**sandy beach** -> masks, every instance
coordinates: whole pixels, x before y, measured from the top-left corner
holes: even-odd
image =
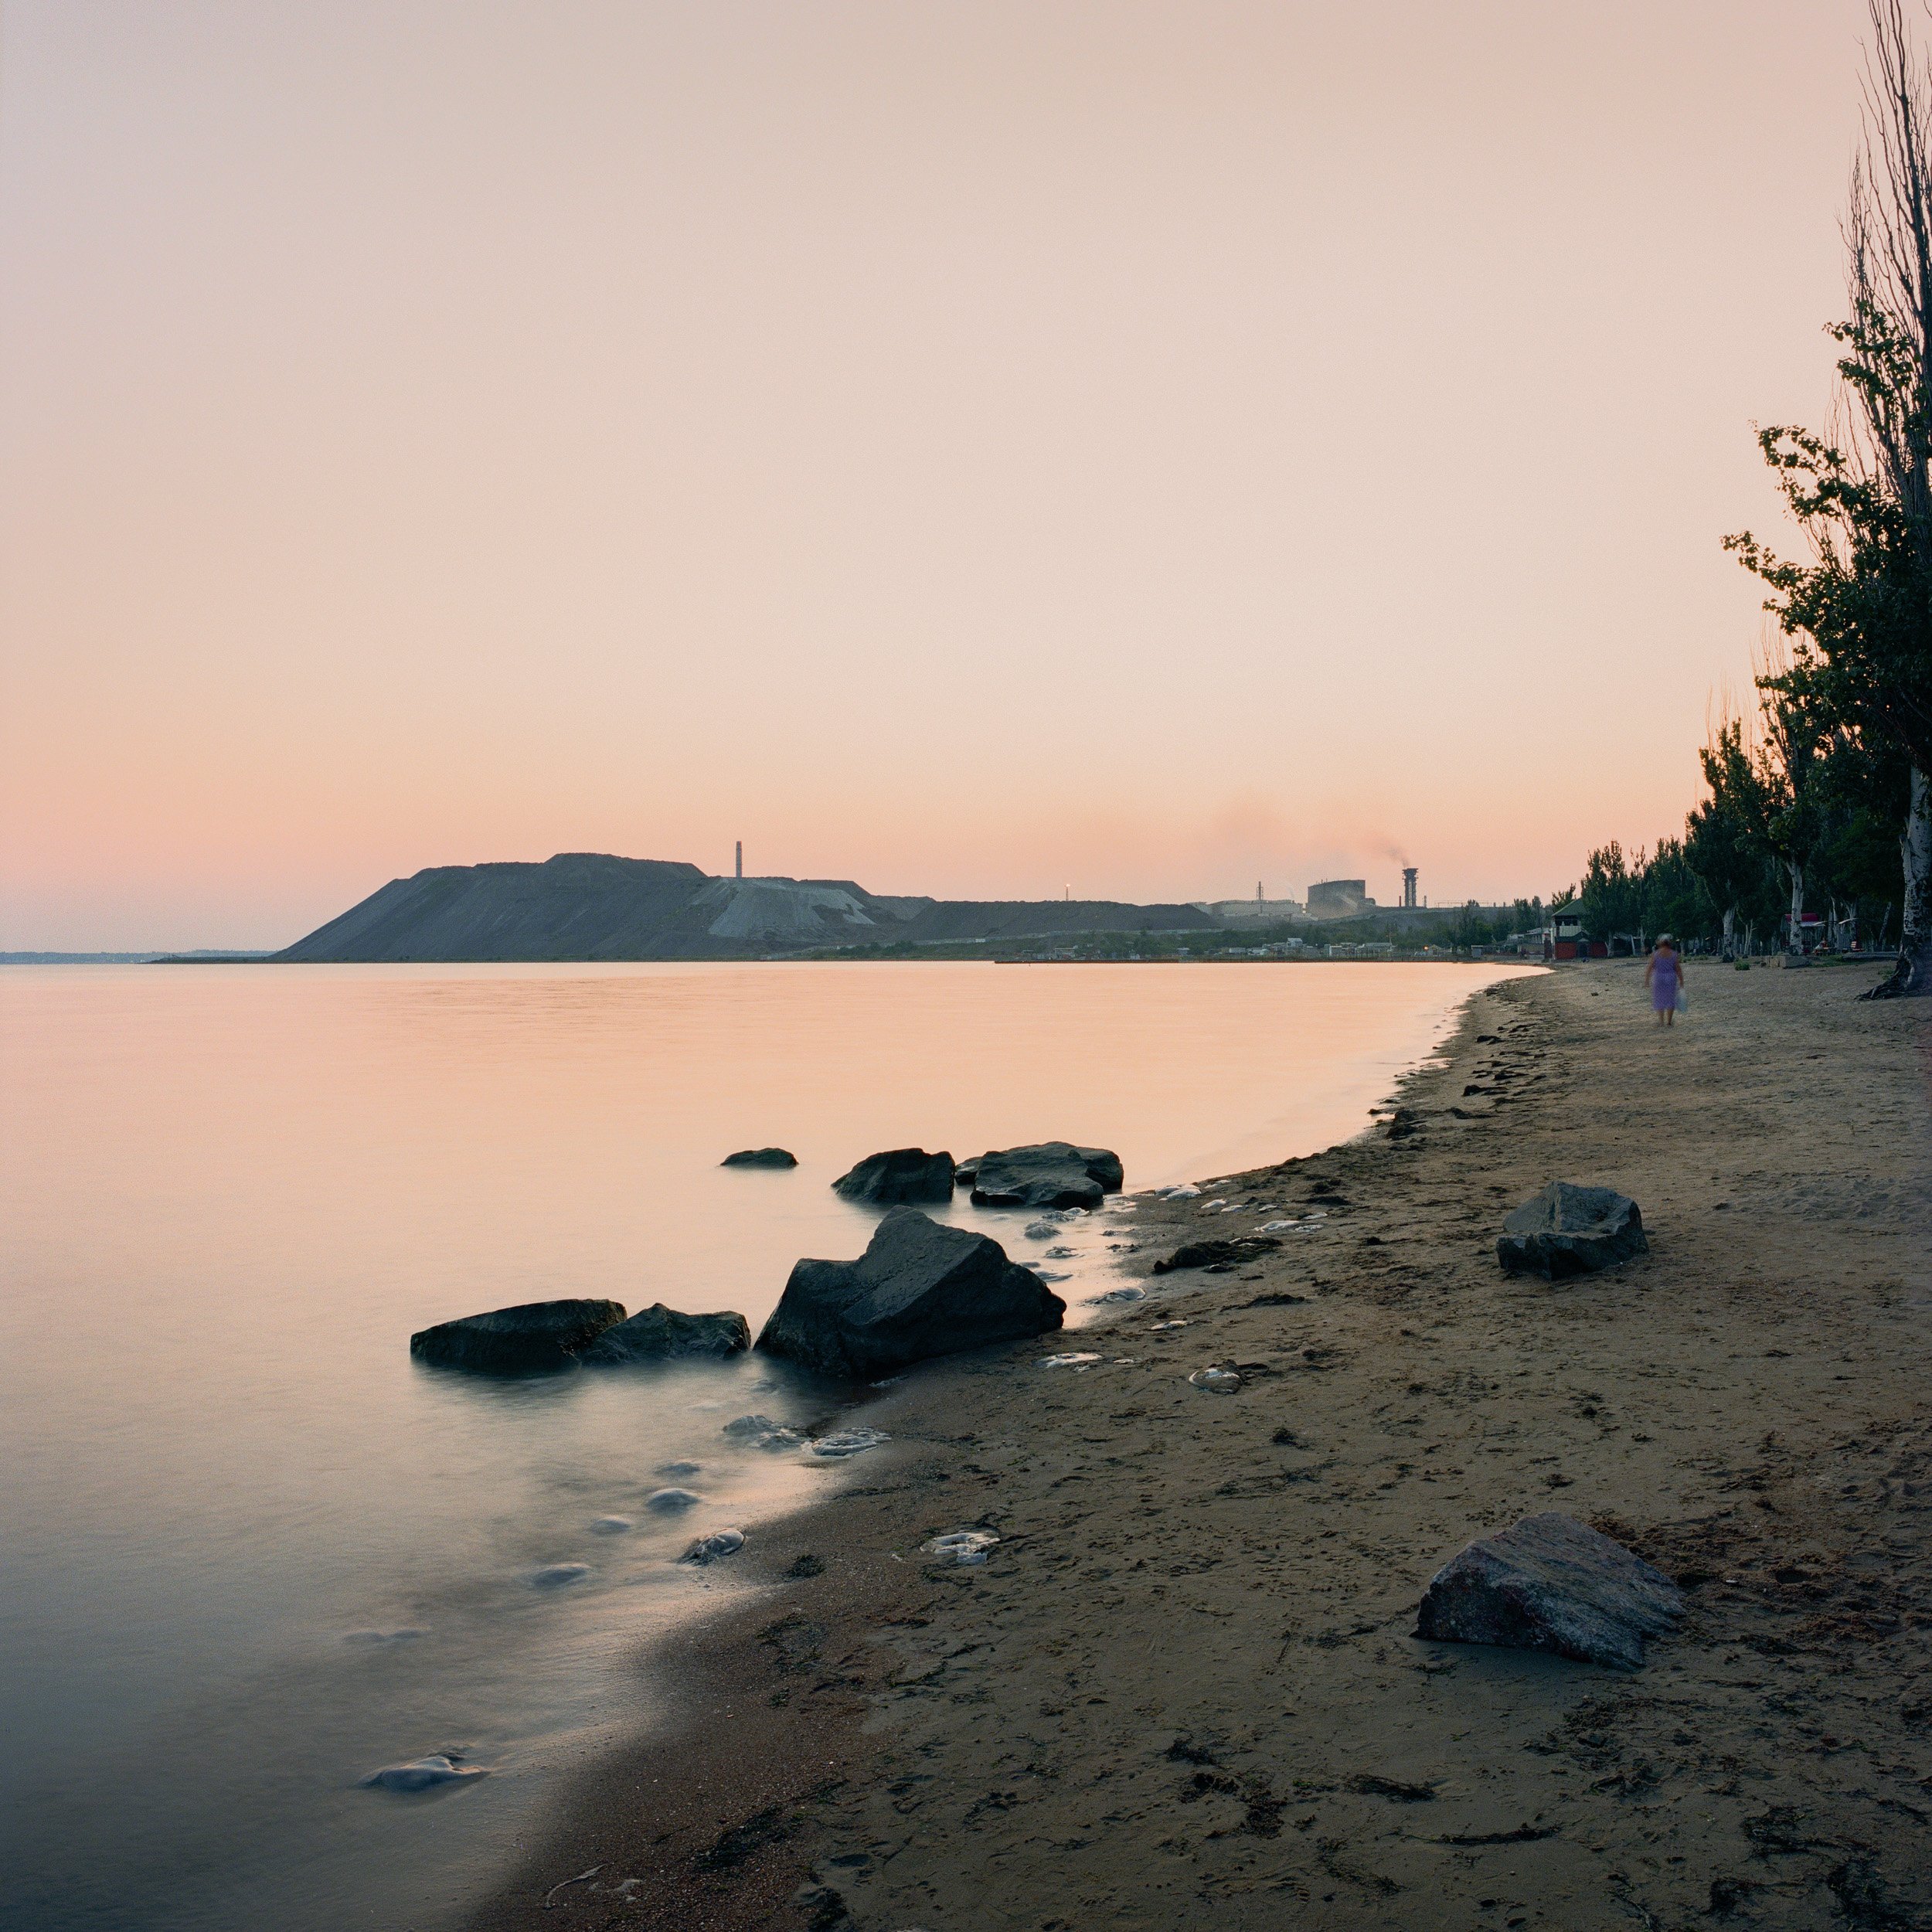
[[[584,1762],[477,1927],[812,1927],[812,1932],[1227,1927],[1914,1927],[1932,1923],[1932,1423],[1923,1397],[1932,1307],[1932,1022],[1920,1002],[1856,1003],[1872,968],[1738,971],[1693,961],[1682,1024],[1654,1028],[1633,963],[1599,964],[1509,982],[1475,997],[1440,1059],[1406,1083],[1396,1129],[1216,1187],[1246,1215],[1147,1199],[1131,1218],[1133,1264],[1325,1203],[1325,1223],[1218,1270],[1164,1274],[1141,1301],[1063,1345],[1100,1354],[1087,1369],[1043,1367],[1050,1342],[930,1366],[856,1416],[892,1434],[832,1502],[759,1532],[719,1581],[720,1614],[679,1641],[677,1719],[625,1753]],[[1634,1674],[1411,1636],[1429,1576],[1471,1537],[1553,1507],[1608,1529],[1680,1580],[1689,1613]],[[1557,1286],[1502,1275],[1492,1251],[1502,1214],[1554,1178],[1613,1185],[1641,1203],[1651,1251],[1609,1275]],[[940,1570],[918,1554],[933,1533],[977,1525],[1002,1539],[984,1569]],[[1189,1385],[1210,1364],[1239,1372],[1232,1394]]]

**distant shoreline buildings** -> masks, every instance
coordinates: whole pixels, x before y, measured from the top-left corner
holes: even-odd
[[[1258,881],[1253,898],[1193,902],[1199,909],[1222,920],[1235,923],[1342,920],[1398,908],[1382,908],[1367,892],[1366,879],[1321,880],[1310,886],[1304,901],[1290,896],[1270,899]],[[1417,868],[1404,868],[1400,910],[1420,910],[1417,898]]]

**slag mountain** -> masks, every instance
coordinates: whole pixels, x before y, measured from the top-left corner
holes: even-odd
[[[835,949],[1036,940],[1076,934],[1199,931],[1222,923],[1197,906],[1084,900],[964,901],[873,894],[852,881],[712,876],[691,863],[590,854],[559,854],[546,861],[430,868],[393,881],[275,956],[287,962],[539,961],[751,958]]]

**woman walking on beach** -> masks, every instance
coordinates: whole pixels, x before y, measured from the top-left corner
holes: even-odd
[[[1681,960],[1669,934],[1659,934],[1647,966],[1646,984],[1651,988],[1653,1007],[1660,1026],[1673,1026],[1681,981]]]

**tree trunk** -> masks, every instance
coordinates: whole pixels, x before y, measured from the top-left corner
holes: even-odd
[[[1802,954],[1803,948],[1804,867],[1795,861],[1786,861],[1791,885],[1791,907],[1789,918],[1788,950],[1793,954]]]
[[[1900,956],[1892,975],[1862,998],[1918,997],[1932,995],[1932,774],[1917,767],[1911,771],[1909,809],[1900,840],[1905,879]]]
[[[1727,961],[1734,957],[1733,931],[1736,913],[1736,907],[1726,907],[1723,914],[1721,957]]]

